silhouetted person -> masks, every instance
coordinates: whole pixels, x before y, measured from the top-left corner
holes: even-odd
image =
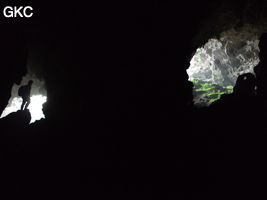
[[[21,106],[21,110],[23,110],[27,109],[30,103],[30,97],[31,87],[33,82],[34,81],[30,80],[27,85],[24,85],[20,87],[18,91],[18,95],[22,97],[23,101]]]

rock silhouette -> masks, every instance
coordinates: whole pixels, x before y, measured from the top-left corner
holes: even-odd
[[[20,133],[20,129],[22,129],[28,126],[31,120],[31,115],[28,109],[22,111],[20,110],[16,112],[11,113],[5,117],[0,120],[0,125],[5,127],[7,130],[10,129],[17,129]]]

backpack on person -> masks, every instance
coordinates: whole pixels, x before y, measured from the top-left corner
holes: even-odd
[[[18,90],[18,94],[21,98],[22,97],[25,95],[26,90],[26,86],[24,85],[25,86],[21,86]]]

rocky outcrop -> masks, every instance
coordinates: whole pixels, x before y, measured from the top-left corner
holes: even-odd
[[[259,50],[258,43],[259,43],[257,30],[252,31],[245,27],[238,31],[236,30],[230,30],[222,33],[220,39],[211,39],[201,48],[197,49],[195,54],[190,62],[190,66],[187,72],[189,76],[189,80],[193,81],[194,85],[194,102],[197,104],[208,105],[211,100],[213,96],[208,93],[208,89],[200,94],[198,90],[199,86],[199,82],[208,84],[213,85],[212,89],[218,91],[215,86],[222,88],[218,92],[229,93],[227,87],[234,87],[236,83],[237,78],[241,75],[247,73],[254,73],[254,68],[259,62]]]
[[[23,111],[20,110],[16,112],[11,113],[5,117],[0,120],[0,126],[5,128],[7,130],[7,134],[8,133],[12,132],[12,130],[16,130],[20,131],[22,129],[28,126],[31,120],[31,115],[28,109]],[[13,131],[14,133],[16,132],[14,131]]]
[[[245,73],[253,73],[253,69],[259,62],[258,53],[259,55],[259,48],[258,46],[259,40],[251,37],[251,40],[243,40],[241,35],[239,39],[237,35],[233,40],[229,40],[229,38],[223,37],[219,39],[210,39],[202,48],[198,48],[190,63],[190,66],[187,72],[189,76],[189,80],[199,80],[212,83],[224,87],[229,85],[234,86],[238,76]],[[228,33],[232,35],[232,32]],[[234,33],[237,34],[242,34],[240,33]]]

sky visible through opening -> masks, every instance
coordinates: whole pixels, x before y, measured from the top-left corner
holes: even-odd
[[[45,83],[37,78],[33,75],[32,75],[27,74],[23,79],[20,85],[18,85],[14,84],[12,88],[12,93],[8,105],[3,112],[0,118],[2,118],[13,112],[20,110],[22,102],[22,98],[18,96],[18,89],[21,85],[25,85],[27,84],[29,80],[33,80],[33,83],[31,93],[31,102],[28,108],[31,114],[31,122],[29,123],[33,123],[38,120],[45,118],[45,116],[42,111],[43,105],[47,100],[47,93],[45,87]]]
[[[193,88],[194,104],[197,106],[207,106],[221,98],[221,94],[228,94],[233,92],[233,88],[239,75],[247,73],[251,73],[254,74],[254,68],[260,61],[258,56],[259,52],[259,46],[258,48],[259,40],[255,34],[248,32],[238,32],[231,30],[226,32],[218,39],[211,39],[202,47],[197,49],[190,62],[190,67],[186,70],[189,77],[189,81],[193,82],[194,86]]]

